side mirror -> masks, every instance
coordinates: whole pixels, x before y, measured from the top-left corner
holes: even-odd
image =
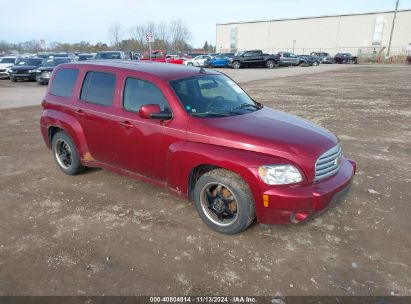
[[[145,119],[156,119],[167,120],[172,118],[172,114],[170,113],[162,113],[161,110],[160,106],[157,104],[147,104],[140,107],[139,113],[140,117],[144,118]]]

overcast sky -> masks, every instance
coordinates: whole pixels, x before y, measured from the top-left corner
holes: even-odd
[[[0,39],[9,42],[19,42],[34,39],[43,39],[47,42],[55,41],[62,42],[71,42],[88,41],[92,43],[100,42],[109,42],[108,29],[115,22],[121,23],[125,31],[123,36],[127,37],[126,29],[132,26],[148,22],[167,22],[180,19],[189,27],[192,33],[191,44],[196,47],[201,47],[206,40],[215,45],[216,23],[268,19],[313,16],[329,14],[356,13],[390,10],[394,9],[395,0],[276,0],[213,0],[187,1],[157,0],[153,1],[145,0],[101,0],[97,1],[89,0],[43,0],[39,1],[29,0],[0,0]],[[400,9],[411,8],[411,0],[400,0]]]

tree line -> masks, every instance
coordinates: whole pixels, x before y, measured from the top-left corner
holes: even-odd
[[[175,20],[168,23],[162,22],[158,23],[150,22],[127,28],[125,28],[119,23],[113,23],[108,29],[108,36],[110,43],[100,42],[93,44],[87,41],[82,41],[75,43],[64,43],[55,41],[47,43],[42,40],[33,40],[15,43],[9,43],[5,41],[0,41],[0,53],[6,53],[13,50],[22,53],[35,53],[43,51],[68,52],[90,53],[108,50],[118,50],[140,52],[148,51],[148,43],[145,35],[150,34],[155,38],[151,45],[152,49],[159,49],[171,52],[189,52],[193,51],[204,52],[215,52],[215,47],[210,44],[206,41],[202,48],[193,48],[190,43],[192,35],[191,31],[185,23],[180,20]]]

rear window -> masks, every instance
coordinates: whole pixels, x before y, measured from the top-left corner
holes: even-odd
[[[69,98],[67,97],[71,97],[73,90],[78,74],[78,69],[68,69],[65,68],[58,70],[56,74],[53,79],[50,91],[52,95],[64,97]]]
[[[113,101],[114,92],[115,86],[115,75],[110,73],[98,72],[87,72],[86,76],[83,82],[81,93],[81,100],[88,102],[106,106],[111,106]]]

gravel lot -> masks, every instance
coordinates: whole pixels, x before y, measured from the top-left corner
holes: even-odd
[[[225,236],[209,230],[200,220],[192,203],[172,196],[162,189],[103,170],[91,170],[80,176],[66,176],[58,170],[42,140],[39,130],[40,105],[0,110],[0,295],[219,295],[411,295],[410,235],[411,169],[411,68],[406,66],[359,66],[329,67],[268,70],[263,69],[228,71],[231,77],[238,79],[253,98],[265,104],[311,120],[337,134],[343,143],[344,153],[358,162],[358,171],[353,186],[343,202],[314,221],[299,226],[266,226],[255,224],[241,235]],[[0,83],[0,108],[40,103],[45,88],[32,83],[16,83],[4,79]]]

